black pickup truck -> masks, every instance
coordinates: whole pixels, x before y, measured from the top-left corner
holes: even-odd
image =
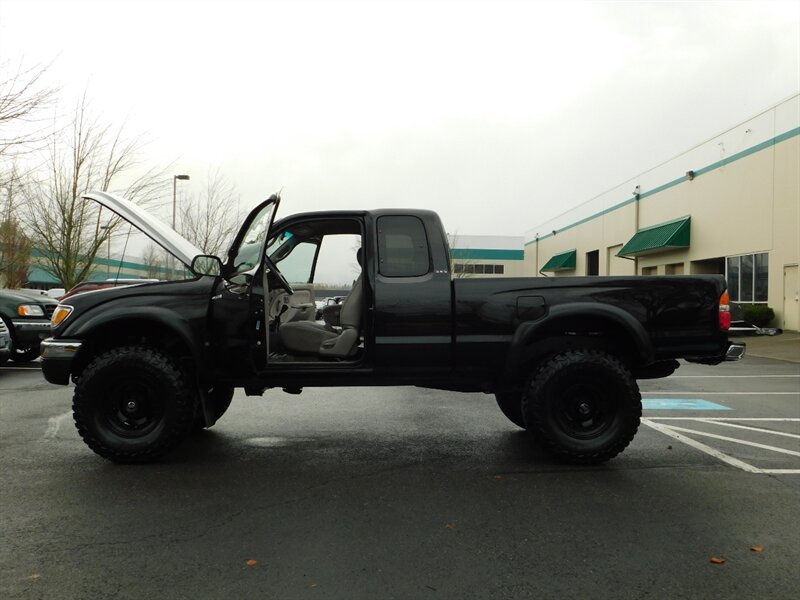
[[[260,395],[270,387],[298,394],[305,386],[408,385],[458,391],[493,393],[503,413],[516,425],[529,431],[532,440],[567,462],[590,464],[612,459],[630,443],[640,425],[641,401],[636,379],[669,376],[679,365],[677,358],[708,364],[741,358],[745,347],[728,342],[726,330],[730,322],[724,280],[721,276],[525,278],[457,279],[452,276],[448,243],[439,217],[431,211],[406,209],[304,213],[273,221],[280,199],[275,195],[255,208],[245,221],[225,260],[208,256],[134,204],[110,194],[96,192],[85,195],[133,223],[186,266],[186,278],[78,294],[59,305],[53,316],[54,336],[42,343],[44,377],[54,384],[76,383],[72,409],[79,434],[94,452],[115,462],[149,462],[172,450],[194,429],[212,426],[230,405],[234,388],[243,388],[248,395]],[[314,285],[316,271],[337,238],[350,240],[353,287],[336,313],[316,321]]]

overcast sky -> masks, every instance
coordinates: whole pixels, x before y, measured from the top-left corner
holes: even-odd
[[[62,87],[61,102],[66,112],[87,85],[93,105],[111,123],[127,118],[130,133],[148,133],[150,162],[166,164],[177,158],[176,171],[195,175],[187,185],[198,185],[209,166],[218,167],[236,184],[246,208],[282,187],[282,214],[307,210],[401,206],[431,208],[440,212],[448,230],[462,234],[517,235],[797,93],[800,88],[800,2],[711,3],[377,2],[89,2],[0,1],[0,58],[29,64],[53,61],[48,78]]]

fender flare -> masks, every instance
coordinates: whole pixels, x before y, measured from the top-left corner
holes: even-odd
[[[637,354],[643,366],[654,362],[654,350],[650,337],[642,324],[630,313],[618,307],[606,304],[585,302],[576,302],[551,307],[545,316],[535,321],[522,322],[513,334],[509,350],[506,373],[516,373],[528,359],[536,354],[537,339],[540,333],[555,322],[573,317],[601,319],[619,326],[635,344]]]
[[[176,335],[190,352],[193,361],[196,366],[195,373],[196,381],[199,387],[199,375],[201,371],[203,358],[201,353],[202,343],[193,332],[187,320],[171,310],[156,306],[136,306],[127,307],[123,310],[110,310],[90,315],[84,320],[71,324],[62,336],[81,340],[85,340],[90,337],[99,329],[107,325],[133,320],[153,323]]]

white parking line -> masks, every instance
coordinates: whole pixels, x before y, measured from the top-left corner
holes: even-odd
[[[661,421],[668,420],[692,420],[715,421],[736,421],[769,422],[800,422],[800,418],[780,418],[776,417],[764,418],[734,417],[648,417],[648,419]]]
[[[753,395],[764,396],[787,395],[791,395],[800,396],[800,391],[794,392],[719,392],[697,391],[684,391],[686,392],[668,390],[670,391],[642,391],[641,394],[655,394],[672,396],[673,395],[691,395],[695,396],[716,395]]]
[[[769,474],[800,474],[800,469],[761,469],[682,434],[688,433],[756,447],[770,451],[796,456],[800,456],[800,452],[793,451],[748,441],[680,427],[654,422],[658,421],[674,421],[678,420],[704,422],[722,426],[737,427],[758,432],[793,437],[800,437],[793,434],[772,431],[764,429],[731,424],[723,421],[780,422],[800,422],[800,418],[771,418],[717,417],[650,417],[640,419],[643,424],[709,455],[729,465],[750,473]]]
[[[800,375],[671,375],[669,379],[680,378],[721,378],[726,379],[743,378],[747,379],[752,378],[796,378],[800,379]]]
[[[746,430],[750,431],[761,432],[769,434],[800,439],[800,435],[796,434],[749,426],[730,423],[720,420],[713,420],[702,418],[698,418],[697,421],[702,422],[708,422],[716,425]]]
[[[651,428],[703,452],[723,462],[747,472],[756,473],[762,473],[762,470],[736,458],[730,456],[702,443],[682,435],[679,433],[664,425],[650,421],[649,419],[644,418],[640,421]]]
[[[673,426],[668,427],[674,431],[693,434],[701,436],[758,448],[800,457],[800,452],[749,441],[720,435],[702,431]]]

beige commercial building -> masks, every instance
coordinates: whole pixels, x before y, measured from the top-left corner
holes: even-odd
[[[800,260],[800,95],[791,98],[672,159],[563,214],[526,232],[524,271],[527,276],[598,275],[642,275],[725,274],[732,302],[768,304],[775,312],[777,326],[792,330],[800,329],[800,302],[798,298],[798,264]]]
[[[524,275],[524,238],[520,236],[457,235],[448,236],[454,277],[520,277]]]

